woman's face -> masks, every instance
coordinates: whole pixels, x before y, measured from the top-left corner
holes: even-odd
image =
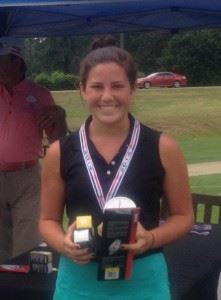
[[[96,119],[103,123],[114,123],[120,121],[127,116],[135,88],[131,86],[125,71],[122,67],[115,63],[111,62],[109,63],[105,63],[99,64],[92,68],[89,73],[86,85],[81,87],[81,93],[94,119]]]

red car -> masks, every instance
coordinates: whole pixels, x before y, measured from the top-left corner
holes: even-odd
[[[187,84],[187,79],[185,75],[183,75],[171,72],[156,72],[158,73],[153,73],[145,77],[139,78],[137,79],[136,83],[138,88],[142,88],[159,87],[175,87],[177,88],[181,86],[186,86]]]

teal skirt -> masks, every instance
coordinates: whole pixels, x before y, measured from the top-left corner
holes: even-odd
[[[92,262],[86,265],[79,265],[74,263],[74,262],[63,256],[60,258],[59,269],[54,296],[53,300],[126,300],[169,300],[171,299],[170,295],[168,277],[166,262],[162,253],[156,253],[139,259],[135,259],[133,265],[133,272],[130,280],[97,281],[97,271],[98,265],[96,262]]]

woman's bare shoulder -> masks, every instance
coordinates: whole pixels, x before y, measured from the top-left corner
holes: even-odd
[[[177,160],[184,160],[184,156],[180,147],[176,140],[174,138],[167,134],[161,134],[160,141],[160,156],[162,160],[162,162],[174,161],[175,162]]]
[[[45,158],[43,160],[43,165],[49,165],[53,167],[53,164],[59,164],[60,160],[60,145],[59,141],[54,141],[47,150]]]

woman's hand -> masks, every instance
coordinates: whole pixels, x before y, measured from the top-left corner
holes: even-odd
[[[79,244],[73,242],[73,231],[75,230],[76,226],[75,222],[68,227],[66,234],[64,238],[64,249],[63,254],[70,258],[72,260],[76,263],[81,264],[85,264],[91,261],[91,260],[94,256],[94,253],[90,252],[90,250],[89,248],[85,248],[81,249]]]
[[[144,252],[154,247],[154,236],[152,232],[147,230],[139,223],[138,222],[136,237],[136,242],[132,244],[122,244],[122,249],[127,250],[133,251],[136,255],[142,254]]]

